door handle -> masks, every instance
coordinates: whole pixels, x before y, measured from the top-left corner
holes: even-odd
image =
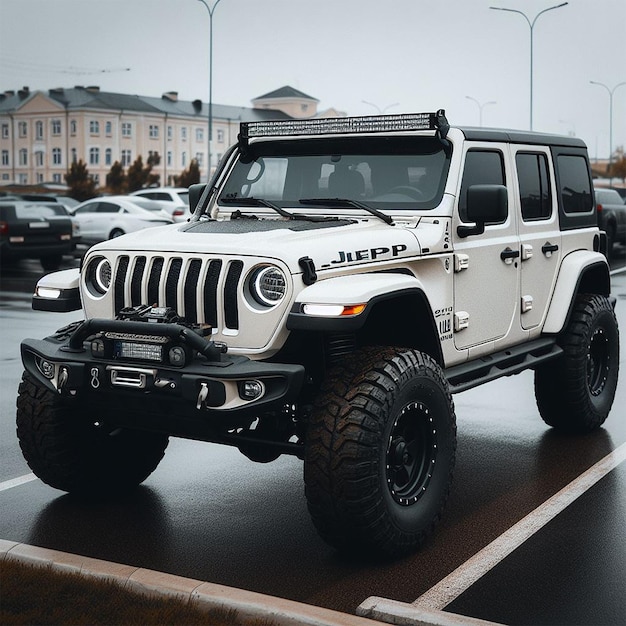
[[[514,250],[507,246],[500,254],[500,259],[508,263],[512,262],[512,260],[519,257],[520,253],[519,248],[518,250]]]
[[[548,242],[542,246],[542,252],[546,255],[548,255],[554,252],[558,251],[559,247],[557,244],[551,244]]]

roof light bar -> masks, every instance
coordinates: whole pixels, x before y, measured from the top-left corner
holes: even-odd
[[[299,120],[283,120],[252,122],[243,122],[240,126],[240,139],[247,143],[247,139],[255,137],[280,136],[317,135],[352,133],[368,133],[402,131],[431,130],[441,130],[447,123],[444,110],[440,110],[435,113],[424,113],[333,118],[319,118]]]

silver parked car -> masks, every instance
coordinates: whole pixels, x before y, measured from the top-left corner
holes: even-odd
[[[80,225],[82,243],[91,244],[116,237],[145,228],[159,226],[173,223],[172,217],[156,203],[140,198],[135,199],[127,196],[109,196],[85,201],[72,210],[72,214]]]
[[[187,221],[191,215],[189,209],[189,192],[187,188],[181,187],[160,187],[156,188],[148,188],[139,190],[131,193],[131,197],[139,197],[146,198],[158,202],[163,208],[169,212],[173,219],[177,222]]]

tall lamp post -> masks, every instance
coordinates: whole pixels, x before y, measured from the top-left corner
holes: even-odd
[[[211,176],[211,166],[212,156],[211,152],[212,130],[212,76],[213,54],[213,15],[216,8],[221,0],[216,0],[212,7],[208,4],[206,0],[197,0],[200,2],[206,7],[209,15],[210,34],[209,49],[209,90],[208,113],[208,140],[207,145],[208,149],[207,158],[207,181],[209,181]]]
[[[520,14],[524,17],[528,24],[530,29],[530,130],[533,131],[533,32],[534,26],[539,16],[551,10],[557,9],[566,6],[569,2],[563,2],[563,3],[549,7],[539,12],[532,21],[528,17],[525,13],[520,10],[500,7],[488,7],[491,9],[511,12]]]
[[[606,84],[596,81],[590,81],[591,84],[597,85],[605,88],[609,94],[609,161],[608,172],[611,181],[612,179],[612,159],[613,153],[612,138],[613,116],[613,93],[621,86],[626,85],[626,82],[617,83],[611,90]]]
[[[489,101],[481,104],[478,100],[470,96],[466,95],[465,97],[470,100],[476,103],[479,109],[479,126],[482,127],[483,125],[483,108],[488,105],[492,105],[496,104],[496,101]]]
[[[381,108],[377,105],[371,102],[366,101],[362,99],[362,103],[366,104],[373,107],[377,110],[379,114],[383,114],[389,109],[396,106],[399,106],[399,103],[396,103],[390,104],[385,107],[381,110]]]

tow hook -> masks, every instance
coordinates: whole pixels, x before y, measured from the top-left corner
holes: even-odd
[[[209,391],[208,384],[202,381],[200,390],[198,395],[196,407],[198,410],[202,409],[205,404],[207,397],[208,399]]]

